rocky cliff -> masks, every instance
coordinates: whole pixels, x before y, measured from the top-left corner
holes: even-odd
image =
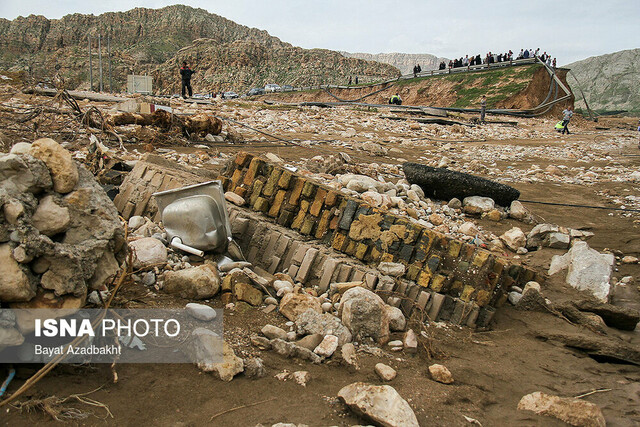
[[[586,108],[583,99],[578,87],[583,90],[590,108],[598,112],[626,110],[632,112],[640,112],[640,49],[632,49],[589,58],[567,65],[571,70],[568,80],[576,97],[576,108]],[[577,81],[571,74],[575,75]]]
[[[122,90],[126,83],[126,74],[152,74],[158,78],[156,86],[168,88],[168,81],[177,79],[177,71],[172,67],[183,60],[194,61],[201,73],[196,75],[195,82],[205,74],[204,64],[215,65],[210,75],[220,75],[219,81],[225,90],[242,90],[254,84],[263,85],[261,78],[287,78],[275,81],[280,84],[326,82],[347,81],[350,74],[392,77],[398,74],[395,68],[377,63],[354,60],[339,61],[339,53],[323,50],[310,51],[294,47],[261,30],[240,25],[202,9],[197,9],[182,5],[175,5],[159,9],[136,8],[126,12],[106,13],[98,16],[74,14],[55,20],[33,15],[12,20],[0,19],[0,68],[12,71],[24,71],[36,79],[50,79],[56,72],[64,78],[68,88],[88,88],[89,75],[88,36],[92,36],[94,83],[98,77],[97,35],[102,34],[103,73],[106,87],[108,86],[109,65],[107,58],[107,36],[111,53],[111,72],[115,91]],[[303,61],[313,57],[313,64],[328,64],[320,70],[310,70],[310,65]],[[241,71],[226,67],[242,66]],[[255,68],[257,65],[274,69]]]
[[[413,67],[419,63],[423,71],[438,69],[439,64],[443,60],[448,63],[448,59],[428,54],[385,53],[372,54],[366,53],[352,53],[341,51],[341,54],[347,57],[379,62],[391,65],[400,70],[402,74],[408,74],[413,72]]]

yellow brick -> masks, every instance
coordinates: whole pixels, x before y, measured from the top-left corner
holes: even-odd
[[[297,178],[294,183],[293,189],[289,198],[288,204],[294,205],[294,206],[298,204],[303,188],[306,182],[307,181],[301,178]]]
[[[353,255],[355,254],[356,248],[358,244],[356,241],[349,239],[346,249],[344,251],[346,254],[354,256]]]
[[[336,232],[333,237],[332,243],[332,247],[333,249],[338,251],[342,251],[346,241],[347,237],[345,234],[339,233]]]
[[[253,158],[250,163],[247,171],[245,174],[244,180],[244,184],[248,186],[252,184],[256,176],[258,169],[263,162],[257,158]]]
[[[278,181],[277,185],[281,188],[288,189],[291,182],[291,178],[294,177],[292,173],[286,170],[284,170]]]
[[[371,259],[373,262],[377,262],[382,257],[383,253],[381,252],[374,246],[371,251],[370,253]]]
[[[486,305],[490,302],[491,296],[491,295],[488,291],[484,290],[479,290],[476,296],[475,301],[478,306],[482,307]]]
[[[462,246],[462,241],[452,240],[449,243],[448,253],[450,256],[455,258],[458,257]]]
[[[488,251],[484,250],[479,250],[474,259],[472,263],[474,265],[480,267],[486,262],[489,257],[490,253]]]
[[[274,201],[268,213],[268,215],[272,217],[276,217],[279,213],[284,200],[286,194],[286,190],[279,190],[274,199]]]
[[[316,232],[315,236],[317,239],[321,239],[326,233],[329,228],[331,213],[330,211],[324,211],[320,219]]]
[[[357,259],[363,260],[369,247],[369,246],[363,243],[359,243],[356,248],[355,255]]]
[[[435,274],[437,275],[434,275],[430,285],[429,287],[433,290],[437,292],[439,292],[442,290],[446,277],[439,274]]]
[[[463,301],[466,302],[470,302],[472,297],[475,290],[476,289],[471,286],[467,285],[465,285],[461,294],[459,298]]]
[[[383,253],[383,254],[380,260],[382,262],[394,262],[394,257],[392,254],[388,253]]]
[[[421,286],[422,287],[427,288],[431,279],[431,274],[425,271],[423,271],[418,277],[418,279],[417,284]]]

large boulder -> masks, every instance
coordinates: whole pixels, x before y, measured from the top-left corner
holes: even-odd
[[[223,381],[231,381],[233,377],[244,370],[244,360],[236,356],[232,347],[222,340],[220,336],[211,330],[203,328],[196,328],[192,333],[192,338],[186,350],[193,362],[202,370],[206,372],[211,372],[218,376]]]
[[[3,280],[0,280],[0,301],[10,302],[27,301],[35,296],[35,286],[32,285],[28,277],[12,256],[11,246],[8,244],[0,244],[0,276]]]
[[[200,266],[172,272],[172,271],[165,273],[165,277],[164,290],[169,293],[177,295],[183,298],[192,299],[203,299],[210,298],[217,294],[220,289],[220,278],[215,264],[206,263]]]
[[[25,275],[32,290],[45,289],[53,290],[56,296],[71,295],[81,301],[85,300],[88,289],[103,289],[118,271],[127,254],[123,228],[116,207],[90,172],[72,160],[70,154],[54,141],[49,140],[32,144],[29,148],[29,154],[21,154],[24,150],[0,158],[0,204],[5,221],[0,221],[0,241],[10,245],[11,256],[23,273],[19,282],[25,284]],[[16,301],[15,297],[0,296],[0,302]],[[24,301],[33,297],[33,293],[22,289],[28,293],[18,299]],[[0,262],[4,268],[16,267],[14,263]]]
[[[552,259],[548,274],[552,275],[562,270],[567,269],[566,282],[578,290],[584,290],[590,292],[597,298],[605,301],[609,293],[610,287],[609,283],[615,259],[613,254],[602,254],[595,250],[589,247],[587,243],[582,241],[576,241],[567,253],[561,256],[556,255]]]
[[[321,305],[317,298],[305,293],[288,293],[280,300],[279,310],[281,314],[291,321],[295,321],[300,314],[310,309],[320,314],[323,312]]]
[[[361,340],[369,337],[379,344],[383,344],[389,340],[389,314],[387,310],[386,305],[380,297],[371,291],[361,287],[356,287],[346,291],[342,297],[340,302],[339,311],[343,324],[350,330],[354,338]]]
[[[419,425],[415,414],[407,402],[398,393],[393,387],[386,385],[377,386],[360,382],[356,382],[342,388],[338,393],[338,397],[355,412],[371,420],[377,425],[388,427],[418,427]]]
[[[52,178],[54,191],[63,194],[71,192],[77,184],[79,179],[78,170],[72,158],[71,154],[55,141],[49,138],[42,138],[32,143],[29,152],[30,155],[44,162],[49,170]]]
[[[308,309],[300,314],[295,321],[297,333],[300,335],[307,335],[318,334],[322,336],[330,335],[334,335],[338,337],[338,344],[341,346],[352,340],[352,335],[348,328],[336,317],[328,313],[321,314],[312,309]]]

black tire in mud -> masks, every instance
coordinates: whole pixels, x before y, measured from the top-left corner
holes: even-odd
[[[408,183],[420,185],[427,197],[443,200],[448,200],[455,198],[462,200],[466,197],[477,196],[490,197],[499,205],[508,207],[511,202],[519,198],[521,192],[510,186],[472,175],[454,171],[444,168],[436,168],[416,163],[407,162],[402,165]]]

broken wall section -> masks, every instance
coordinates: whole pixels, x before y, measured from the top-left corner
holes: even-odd
[[[497,257],[488,251],[433,231],[409,220],[372,207],[360,200],[345,195],[335,189],[324,186],[245,152],[238,154],[233,162],[229,164],[221,177],[225,190],[234,192],[244,198],[248,207],[271,218],[278,224],[320,241],[336,250],[368,264],[376,265],[381,262],[396,262],[405,265],[404,281],[397,290],[414,301],[418,298],[422,289],[444,295],[443,306],[455,306],[457,300],[474,304],[489,311],[504,304],[511,286],[522,286],[532,280],[542,281],[534,271],[519,265],[510,265],[507,260]]]

